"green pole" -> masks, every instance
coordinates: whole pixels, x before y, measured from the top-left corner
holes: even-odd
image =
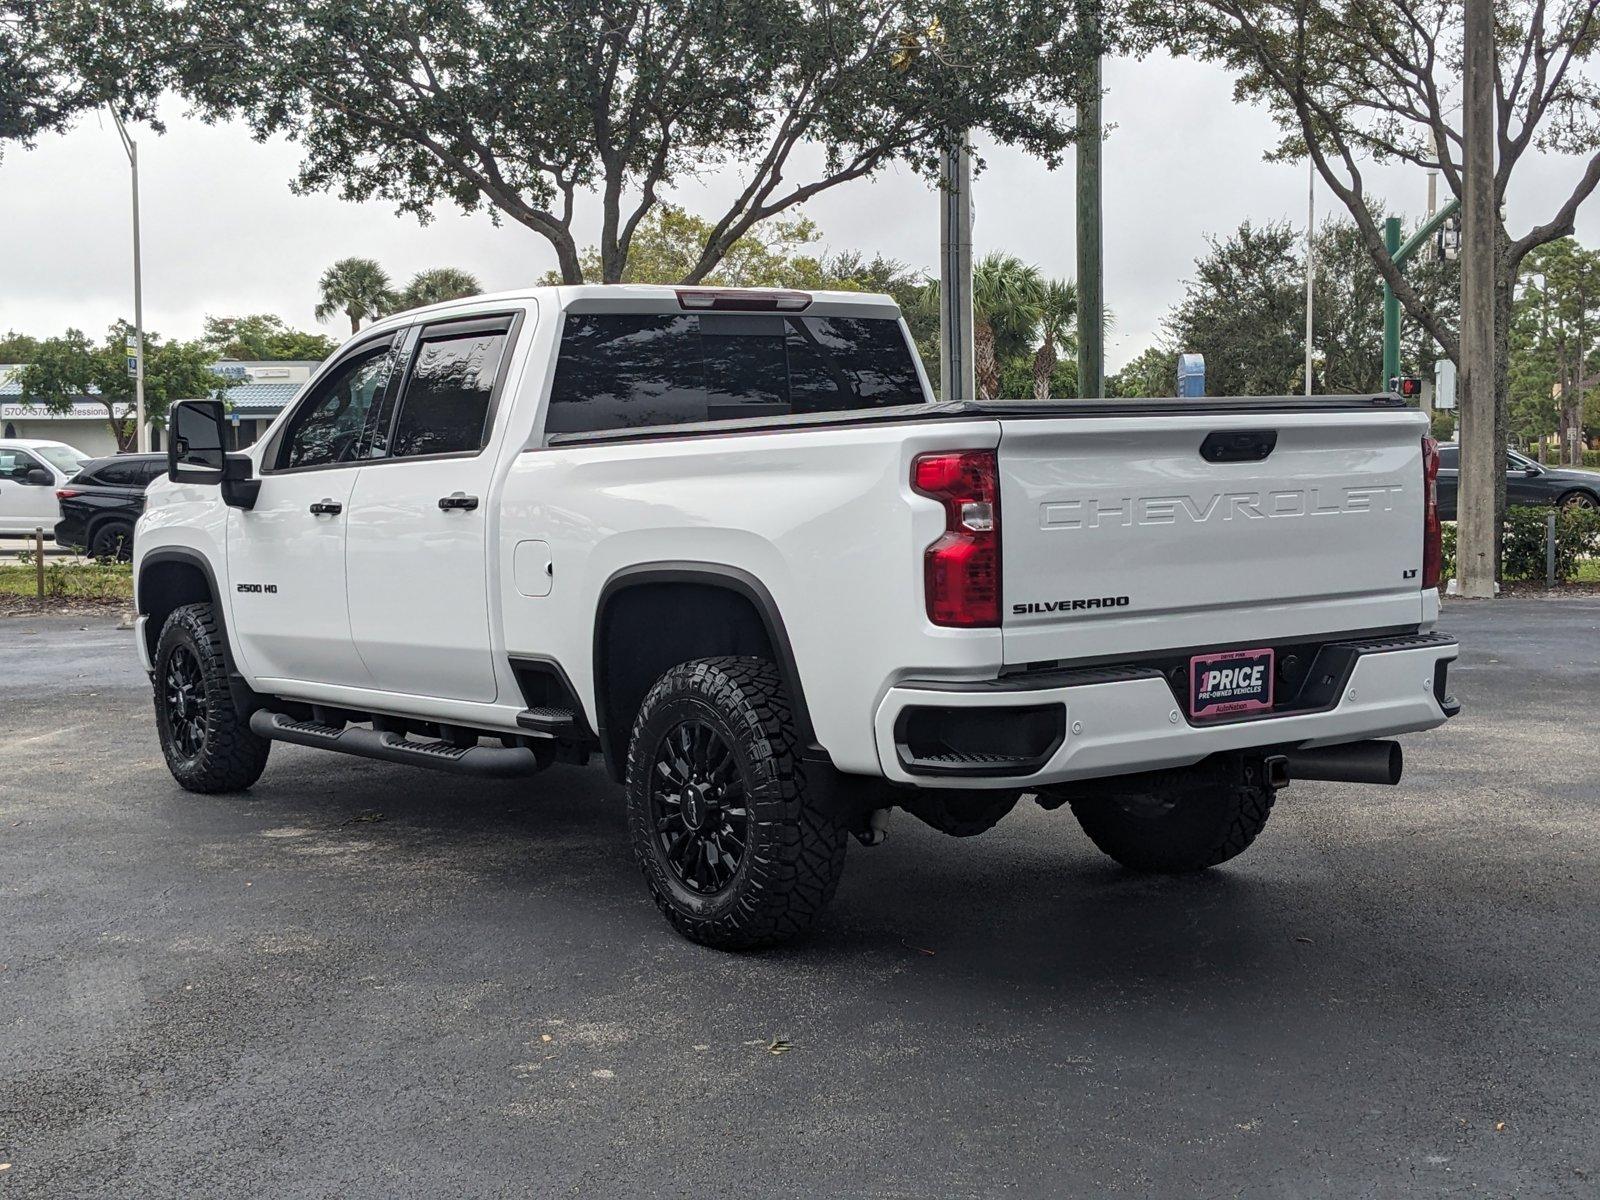
[[[1078,393],[1080,398],[1100,398],[1104,393],[1103,332],[1103,277],[1101,188],[1102,117],[1101,112],[1101,59],[1097,52],[1083,79],[1083,93],[1078,102],[1078,138],[1076,146],[1077,280],[1079,299],[1078,334]],[[1083,3],[1078,11],[1093,45],[1098,45],[1100,35],[1090,5]]]
[[[1397,269],[1402,268],[1409,260],[1461,206],[1459,199],[1452,199],[1424,223],[1413,236],[1402,245],[1400,241],[1401,225],[1399,218],[1390,217],[1385,221],[1384,233],[1386,250]],[[1400,375],[1400,311],[1398,299],[1386,279],[1383,286],[1384,341],[1383,354],[1383,387],[1388,388],[1390,379]]]
[[[1383,285],[1383,309],[1384,331],[1383,354],[1383,378],[1381,386],[1386,389],[1391,386],[1390,381],[1400,374],[1400,314],[1398,298],[1386,279]],[[1384,232],[1385,248],[1390,258],[1398,268],[1401,233],[1401,222],[1399,218],[1391,217],[1385,221]]]

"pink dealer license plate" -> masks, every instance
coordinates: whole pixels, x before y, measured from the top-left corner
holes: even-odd
[[[1196,718],[1206,718],[1268,710],[1273,706],[1274,650],[1265,648],[1193,656],[1190,663],[1190,714]]]

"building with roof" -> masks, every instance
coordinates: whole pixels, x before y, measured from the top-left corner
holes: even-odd
[[[93,457],[109,456],[117,451],[104,404],[88,395],[74,400],[69,413],[51,413],[38,403],[25,402],[15,376],[17,366],[0,365],[0,437],[31,438],[62,441]],[[235,449],[252,444],[320,366],[318,361],[219,361],[214,368],[218,373],[237,380],[226,394],[236,438]],[[152,448],[161,448],[160,429],[152,429]]]

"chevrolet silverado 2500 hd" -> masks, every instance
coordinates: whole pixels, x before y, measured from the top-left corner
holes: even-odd
[[[152,679],[160,743],[177,782],[199,793],[249,788],[279,741],[479,776],[513,777],[598,754],[625,788],[632,845],[657,905],[686,937],[725,948],[767,944],[804,929],[835,891],[850,834],[871,843],[894,806],[957,836],[985,831],[1029,793],[1048,809],[1068,805],[1097,846],[1131,869],[1189,872],[1227,860],[1251,843],[1290,778],[1398,781],[1398,734],[1437,726],[1457,708],[1445,685],[1456,642],[1438,633],[1437,459],[1424,417],[1392,397],[937,403],[893,302],[858,294],[650,287],[564,287],[472,298],[392,317],[360,333],[323,367],[254,447],[229,453],[221,404],[186,401],[171,414],[169,479],[153,486],[136,536],[137,646]]]

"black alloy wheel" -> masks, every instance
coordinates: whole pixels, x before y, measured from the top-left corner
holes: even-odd
[[[736,756],[721,734],[705,720],[687,719],[668,730],[657,745],[650,775],[650,813],[659,847],[675,878],[686,887],[703,896],[717,895],[736,877],[749,842],[749,810]]]
[[[201,667],[189,646],[178,645],[169,657],[164,681],[165,701],[174,747],[183,759],[197,759],[205,746],[208,706]]]

